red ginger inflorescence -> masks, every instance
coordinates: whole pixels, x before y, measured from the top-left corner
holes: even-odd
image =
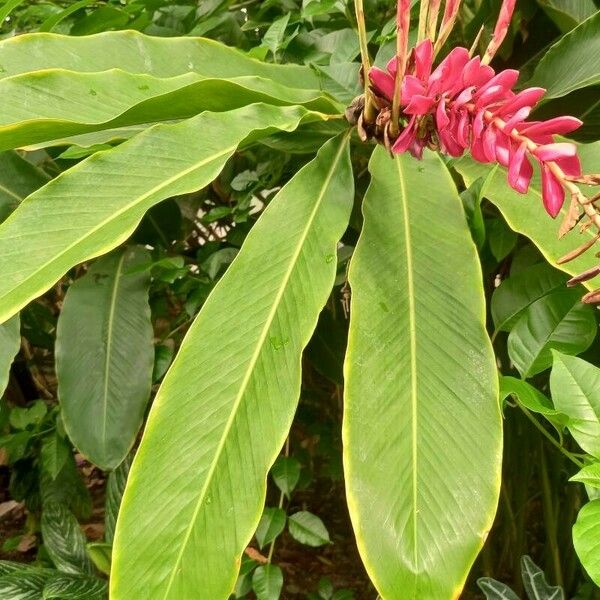
[[[391,146],[392,153],[408,152],[421,159],[424,147],[438,149],[453,157],[458,157],[468,150],[476,161],[487,163],[497,162],[508,168],[508,182],[515,190],[526,194],[533,174],[532,160],[540,165],[542,175],[543,201],[546,209],[553,218],[559,213],[565,198],[565,190],[562,184],[563,176],[581,177],[581,168],[574,143],[555,142],[553,136],[570,133],[582,124],[580,120],[570,116],[559,117],[543,122],[525,120],[545,92],[543,88],[529,88],[517,93],[513,91],[519,75],[518,71],[510,69],[497,73],[488,65],[483,64],[479,57],[470,58],[466,48],[455,47],[433,71],[433,43],[428,39],[421,42],[411,53],[408,68],[402,82],[400,107],[407,123]],[[396,74],[396,57],[388,63],[387,72],[374,67],[369,72],[372,89],[381,108],[392,103]]]

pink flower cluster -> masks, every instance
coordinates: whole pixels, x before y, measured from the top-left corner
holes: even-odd
[[[544,207],[553,218],[558,214],[564,202],[565,192],[559,176],[581,176],[581,166],[573,143],[554,142],[553,136],[571,132],[583,124],[577,118],[567,116],[554,118],[544,122],[525,121],[546,90],[540,88],[528,88],[517,93],[513,91],[519,75],[518,71],[509,69],[496,73],[478,57],[470,58],[467,49],[460,47],[454,48],[433,71],[434,48],[431,40],[426,39],[412,51],[402,83],[400,101],[401,112],[405,125],[391,147],[394,154],[409,151],[417,158],[421,158],[425,147],[438,148],[452,157],[459,157],[468,149],[475,160],[485,163],[497,162],[508,168],[508,182],[515,190],[526,194],[533,174],[530,158],[540,164]],[[393,102],[397,62],[395,58],[388,63],[386,71],[373,67],[369,73],[372,89],[382,107]]]

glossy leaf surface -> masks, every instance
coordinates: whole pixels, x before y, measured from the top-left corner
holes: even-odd
[[[281,108],[258,104],[225,113],[204,113],[192,119],[173,125],[159,125],[139,135],[111,151],[97,154],[80,163],[27,198],[0,227],[0,302],[0,323],[6,320],[32,299],[46,290],[71,267],[83,261],[105,253],[127,239],[148,209],[167,197],[192,192],[205,186],[214,179],[241,142],[254,131],[267,135],[278,129],[293,130],[304,118],[320,119],[319,115],[297,107]],[[99,178],[103,179],[103,186],[98,186]]]
[[[153,332],[148,301],[149,273],[143,266],[151,263],[150,253],[140,247],[132,247],[104,256],[93,264],[88,273],[74,282],[68,289],[57,326],[56,359],[59,398],[65,427],[73,443],[86,458],[104,470],[113,470],[123,461],[134,442],[142,421],[146,405],[150,396],[154,358]]]
[[[359,549],[368,572],[382,597],[388,600],[419,598],[449,599],[457,597],[494,518],[499,489],[502,435],[495,362],[485,327],[483,291],[477,255],[453,181],[439,158],[429,153],[422,163],[404,155],[392,160],[382,148],[376,148],[370,166],[372,181],[363,204],[364,227],[349,269],[352,288],[351,326],[345,370],[344,460],[348,501]],[[432,219],[430,215],[442,211],[444,219]]]
[[[577,553],[585,569],[596,585],[600,586],[600,499],[596,499],[584,506],[580,511],[573,529],[573,542]]]
[[[316,325],[317,318],[332,288],[336,270],[336,244],[347,226],[353,199],[353,184],[347,139],[335,138],[276,195],[249,234],[239,254],[207,300],[189,332],[153,403],[144,437],[133,464],[117,526],[111,593],[113,600],[159,599],[170,600],[192,597],[201,589],[207,598],[225,600],[234,587],[241,555],[258,525],[264,501],[267,474],[287,436],[299,396],[301,354]],[[168,500],[171,509],[163,510]]]

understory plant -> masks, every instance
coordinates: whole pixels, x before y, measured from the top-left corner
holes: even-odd
[[[600,580],[600,372],[596,351],[599,264],[593,253],[600,236],[598,144],[597,126],[600,16],[594,1],[577,13],[568,2],[459,0],[344,2],[210,2],[212,8],[138,2],[37,13],[8,0],[0,10],[37,31],[0,40],[0,391],[5,392],[0,419],[14,497],[24,502],[42,542],[35,566],[0,561],[0,597],[142,600],[286,599],[284,569],[277,564],[277,545],[285,536],[312,549],[333,543],[324,521],[297,498],[320,470],[342,480],[356,547],[374,589],[383,600],[442,600],[460,597],[476,560],[479,587],[489,598],[562,598],[566,593],[594,599]],[[104,536],[89,545],[77,525],[90,514],[90,498],[77,473],[84,462],[107,474]],[[516,48],[537,12],[561,34],[524,61]],[[323,578],[307,597],[343,600],[354,593]],[[529,511],[543,515],[535,549],[526,548]],[[22,363],[37,402],[28,402],[19,383]],[[528,555],[541,554],[552,586]],[[236,39],[243,52],[218,41]]]

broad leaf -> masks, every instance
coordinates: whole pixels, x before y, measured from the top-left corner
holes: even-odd
[[[598,8],[593,0],[538,0],[538,2],[551,19],[552,19],[564,34],[578,25],[583,21],[597,12]]]
[[[3,600],[43,600],[42,592],[47,582],[57,573],[49,569],[26,569],[21,571],[17,571],[0,577],[0,597]]]
[[[565,287],[536,301],[527,308],[512,329],[508,338],[508,355],[523,378],[528,378],[549,368],[552,364],[552,349],[575,355],[585,350],[592,344],[597,332],[597,327],[593,308],[580,302],[581,290]]]
[[[23,199],[49,181],[49,177],[39,169],[24,159],[15,152],[5,152],[0,154],[0,224],[16,208]]]
[[[154,359],[153,332],[148,301],[150,278],[148,270],[142,268],[151,262],[150,254],[142,248],[134,246],[108,255],[95,262],[86,275],[77,280],[69,287],[57,325],[56,360],[59,398],[65,427],[73,443],[90,461],[104,470],[112,470],[122,462],[131,448],[142,423],[146,405],[150,397]]]
[[[107,585],[105,581],[94,577],[80,576],[72,576],[60,574],[50,580],[45,586],[43,592],[43,600],[105,600],[107,593]]]
[[[540,263],[507,278],[493,293],[491,304],[491,312],[496,331],[510,331],[528,307],[541,298],[555,291],[564,289],[567,279],[566,275],[544,263]]]
[[[259,566],[254,572],[252,578],[252,588],[256,595],[257,600],[279,600],[283,584],[283,574],[280,566],[269,564],[263,566]]]
[[[309,109],[331,114],[340,113],[343,108],[317,91],[294,89],[268,80],[250,76],[233,79],[206,79],[194,73],[166,79],[114,70],[98,73],[75,73],[62,70],[49,70],[0,80],[0,96],[3,100],[3,109],[0,118],[0,150],[18,147],[91,132],[102,129],[109,129],[154,122],[187,118],[206,110],[220,112],[234,109],[258,102],[276,105],[302,105]]]
[[[131,465],[131,458],[127,457],[116,469],[109,474],[106,486],[105,513],[105,541],[109,543],[113,542],[117,518]]]
[[[300,478],[301,464],[296,458],[281,456],[275,462],[271,470],[271,474],[275,483],[280,490],[289,498],[292,492],[295,488]]]
[[[329,534],[324,524],[320,518],[313,514],[307,511],[300,511],[290,516],[288,520],[288,528],[291,536],[299,542],[312,547],[318,547],[330,543],[330,539]]]
[[[282,508],[272,507],[266,507],[256,530],[255,536],[260,548],[261,548],[270,543],[281,534],[285,527],[287,516],[285,512]]]
[[[72,449],[70,445],[66,442],[64,438],[59,435],[57,431],[55,431],[43,439],[40,454],[40,460],[42,469],[49,475],[52,480],[56,479],[64,467],[71,458]]]
[[[276,65],[265,63],[249,58],[239,51],[212,40],[191,37],[167,38],[147,36],[134,31],[121,31],[81,37],[27,34],[14,37],[0,42],[0,79],[23,73],[53,69],[63,69],[88,73],[119,69],[132,73],[147,74],[157,77],[173,77],[189,73],[196,73],[205,77],[224,78],[247,76],[263,77],[292,88],[320,90],[320,78],[312,68],[296,65]]]
[[[578,556],[582,564],[589,575],[596,585],[600,586],[600,499],[596,499],[585,505],[579,512],[576,523],[573,527],[573,542]]]
[[[12,318],[8,321],[0,325],[0,397],[2,396],[8,383],[10,367],[20,347],[21,340],[20,331],[20,320],[18,315]]]
[[[485,596],[486,600],[520,600],[513,590],[506,585],[498,581],[488,577],[478,578],[477,583],[478,587],[482,590]]]
[[[204,113],[192,119],[173,125],[158,125],[124,143],[111,151],[97,154],[80,163],[27,198],[0,228],[0,322],[5,321],[27,303],[50,287],[72,266],[108,251],[127,239],[148,209],[167,197],[192,192],[205,186],[215,178],[242,141],[255,131],[255,136],[267,135],[278,129],[293,130],[305,119],[320,120],[320,116],[298,107],[280,108],[258,104],[225,113]],[[94,210],[90,211],[90,201],[94,202]]]
[[[571,481],[579,482],[591,487],[600,488],[600,462],[595,462],[585,466],[576,474],[568,480]]]
[[[594,58],[600,55],[600,37],[598,33],[600,26],[600,10],[564,36],[546,52],[538,64],[531,80],[527,82],[527,86],[538,86],[546,88],[545,99],[563,96],[575,90],[600,83],[600,62]]]
[[[554,363],[550,377],[550,386],[554,406],[569,417],[568,427],[570,432],[581,447],[587,452],[600,459],[600,369],[582,359],[553,352]]]
[[[363,203],[364,225],[349,271],[352,288],[351,322],[346,367],[346,390],[344,424],[344,460],[348,501],[359,549],[368,572],[382,597],[388,600],[402,600],[408,597],[446,599],[457,597],[494,518],[499,489],[502,435],[495,361],[485,329],[485,315],[480,266],[454,183],[440,159],[429,152],[422,163],[404,155],[391,160],[383,148],[377,148],[370,163],[372,181]],[[438,211],[443,212],[443,220],[430,217]]]
[[[44,506],[41,519],[41,532],[45,548],[57,569],[65,573],[76,574],[92,574],[93,568],[86,551],[86,540],[75,517],[64,505],[56,503],[49,503]]]
[[[87,552],[95,567],[101,572],[109,575],[112,561],[112,544],[104,542],[97,542],[93,543],[88,543],[86,546]]]
[[[226,598],[235,585],[240,556],[255,531],[264,504],[266,476],[286,438],[299,396],[301,354],[315,327],[318,315],[330,292],[336,273],[336,245],[348,222],[353,199],[353,182],[346,137],[333,140],[276,195],[248,236],[243,247],[224,277],[217,284],[190,330],[153,403],[142,443],[134,461],[117,526],[111,589],[112,600],[179,599],[196,595],[199,589],[208,598]]]
[[[535,565],[529,556],[526,555],[521,558],[521,570],[524,586],[529,600],[564,600],[564,593],[561,587],[555,586],[550,586],[546,581],[545,575],[541,569]]]
[[[539,173],[534,176],[528,194],[520,194],[509,187],[505,169],[475,162],[472,158],[465,157],[454,165],[469,186],[478,178],[490,175],[481,194],[497,206],[512,229],[530,238],[540,250],[548,262],[557,268],[571,274],[577,274],[596,265],[597,261],[592,250],[574,260],[562,265],[557,265],[556,260],[592,238],[595,234],[592,227],[580,235],[577,228],[563,238],[558,238],[559,225],[570,204],[567,200],[555,222],[550,218],[543,207]],[[600,153],[600,142],[592,144],[578,146],[585,172],[596,172]],[[597,287],[596,282],[592,280],[585,285],[591,289]]]

